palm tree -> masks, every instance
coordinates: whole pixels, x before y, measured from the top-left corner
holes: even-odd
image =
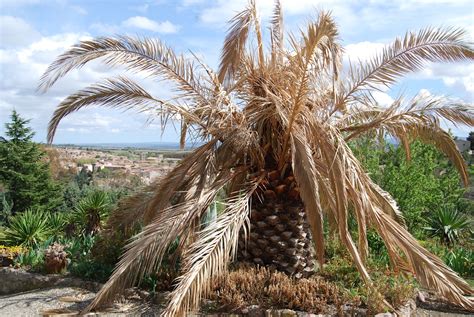
[[[270,30],[271,47],[266,51],[254,0],[232,19],[224,44],[219,69],[215,73],[197,57],[190,59],[180,55],[156,39],[121,37],[98,38],[81,42],[57,58],[43,74],[39,89],[46,90],[68,72],[98,58],[112,66],[121,65],[133,72],[144,72],[152,78],[170,80],[178,91],[174,99],[166,100],[157,98],[126,77],[109,79],[72,94],[58,106],[50,122],[48,138],[51,142],[61,120],[70,113],[91,105],[147,112],[160,118],[164,125],[172,119],[181,119],[181,144],[188,135],[203,142],[159,183],[153,184],[142,193],[130,198],[120,212],[111,218],[111,222],[127,228],[141,218],[146,225],[127,247],[113,274],[88,308],[92,309],[110,300],[118,293],[158,267],[168,246],[179,236],[182,261],[182,273],[163,313],[167,316],[182,315],[198,306],[200,299],[209,289],[210,279],[224,274],[228,264],[236,254],[240,231],[249,234],[251,211],[259,213],[265,208],[275,215],[283,214],[290,205],[304,210],[320,264],[324,262],[323,215],[327,216],[331,226],[346,247],[365,282],[370,288],[371,280],[364,263],[368,251],[366,233],[368,227],[375,228],[386,244],[393,265],[416,276],[423,286],[464,307],[473,308],[473,302],[464,295],[474,291],[438,258],[422,248],[401,223],[400,213],[393,199],[370,179],[348,146],[348,141],[368,133],[388,134],[397,138],[407,151],[409,142],[415,138],[434,144],[450,158],[459,171],[464,183],[468,182],[465,165],[450,135],[440,127],[440,118],[455,124],[474,125],[472,107],[434,98],[399,98],[389,107],[381,107],[372,96],[372,92],[391,86],[403,75],[421,69],[426,62],[448,62],[474,59],[474,49],[464,40],[465,32],[458,29],[424,29],[397,40],[369,62],[351,64],[348,70],[342,70],[342,50],[336,26],[329,13],[323,13],[298,36],[291,33],[285,43],[281,5],[276,2]],[[202,228],[200,219],[221,189],[227,191],[226,208],[211,224]],[[358,225],[358,241],[356,246],[348,230],[347,221],[350,212],[355,214]]]

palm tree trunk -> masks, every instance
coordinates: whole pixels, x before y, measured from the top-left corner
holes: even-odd
[[[250,232],[246,241],[242,230],[239,240],[239,250],[238,254],[239,260],[252,262],[258,265],[269,266],[298,278],[310,276],[314,271],[314,252],[309,225],[306,220],[305,209],[300,197],[298,187],[290,170],[285,178],[279,170],[273,170],[268,173],[261,190],[257,192],[253,198],[250,223]]]

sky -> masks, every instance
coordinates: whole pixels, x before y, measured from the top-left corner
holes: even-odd
[[[99,80],[123,73],[123,69],[112,69],[99,62],[93,62],[69,74],[43,95],[35,91],[40,77],[50,63],[60,54],[79,41],[99,36],[110,36],[121,34],[159,38],[180,53],[201,55],[207,64],[216,69],[227,27],[226,22],[238,11],[245,7],[246,0],[65,0],[0,0],[0,136],[4,133],[4,126],[14,108],[23,117],[31,120],[30,125],[36,132],[35,141],[46,142],[47,124],[57,106],[66,96]],[[369,58],[409,30],[415,31],[428,26],[439,27],[454,26],[468,30],[467,39],[474,43],[474,2],[470,0],[413,0],[397,1],[375,0],[360,1],[352,0],[282,0],[287,30],[295,32],[316,16],[319,10],[331,11],[340,28],[341,39],[348,58],[352,60]],[[104,108],[90,107],[66,117],[59,126],[54,143],[123,143],[146,142],[173,142],[178,140],[176,131],[171,126],[163,131],[158,121],[148,122],[147,117],[137,113],[116,111]],[[428,64],[424,70],[410,75],[392,90],[378,93],[375,97],[383,104],[388,104],[402,92],[408,96],[421,95],[445,96],[474,104],[474,64],[465,62],[452,64]],[[152,95],[163,98],[172,96],[169,87],[164,82],[139,78],[140,82]],[[263,26],[271,16],[273,0],[256,0]],[[453,133],[461,137],[467,136],[470,127],[452,128]]]

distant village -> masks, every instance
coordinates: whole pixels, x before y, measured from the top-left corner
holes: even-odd
[[[113,172],[122,172],[125,174],[139,177],[144,184],[148,184],[158,178],[164,175],[172,169],[181,159],[180,154],[176,152],[164,153],[141,150],[110,150],[94,149],[75,147],[58,147],[56,149],[59,155],[60,162],[62,167],[72,172],[78,173],[82,172],[97,173],[108,171]],[[175,157],[169,157],[170,155]]]
[[[169,150],[124,149],[88,148],[73,145],[56,147],[61,167],[66,169],[78,175],[81,171],[94,174],[102,172],[102,174],[110,173],[138,177],[142,184],[148,184],[160,177],[166,175],[189,151]],[[473,158],[474,153],[470,148],[471,143],[470,140],[456,138],[455,141],[458,148],[461,152],[469,152]],[[472,164],[472,158],[467,163]]]

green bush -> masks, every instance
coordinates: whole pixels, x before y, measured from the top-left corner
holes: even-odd
[[[452,269],[465,278],[470,278],[470,279],[474,278],[474,250],[467,250],[463,248],[455,248],[447,253],[445,257],[445,261],[447,265],[451,267]]]
[[[25,252],[21,253],[15,260],[15,265],[32,270],[36,271],[40,271],[44,269],[45,256],[44,258],[45,251],[48,247],[50,245],[53,243],[53,239],[47,239],[40,244],[35,245],[35,246],[30,248]]]
[[[460,185],[460,177],[453,165],[433,146],[424,144],[418,141],[413,142],[410,146],[411,154],[411,160],[407,160],[403,147],[390,145],[385,141],[368,136],[351,144],[353,150],[372,179],[392,195],[397,202],[406,221],[409,231],[417,237],[422,238],[426,237],[426,232],[423,228],[425,224],[425,219],[431,218],[432,212],[440,208],[449,206],[462,211],[469,207],[469,202],[465,202],[462,198],[465,191]]]
[[[104,263],[94,259],[91,253],[92,250],[96,241],[96,237],[93,235],[82,234],[78,236],[70,239],[65,239],[61,242],[66,246],[65,250],[67,253],[68,257],[71,261],[68,267],[70,273],[78,277],[101,282],[105,282],[112,273],[114,266],[113,264]]]

